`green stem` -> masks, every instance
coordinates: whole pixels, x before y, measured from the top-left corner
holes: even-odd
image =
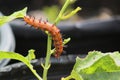
[[[62,19],[61,18],[69,4],[70,4],[70,0],[67,0],[63,6],[60,12],[55,21],[55,24],[60,23],[58,22]]]
[[[51,49],[52,39],[50,35],[51,34],[48,34],[47,45],[47,52],[45,60],[46,58],[45,63],[43,74],[43,80],[47,80],[47,75],[50,64],[50,59],[51,55],[50,52],[51,54]]]
[[[64,15],[60,18],[63,20],[67,19],[71,17],[77,13],[77,12],[81,10],[80,6],[79,8],[78,6],[75,10],[71,11],[72,12],[66,15]]]
[[[43,80],[37,73],[34,69],[28,66],[33,73],[37,78],[39,80]]]
[[[52,39],[49,33],[48,34],[47,47],[47,52],[45,60],[46,58],[45,62],[45,65],[42,67],[44,68],[43,75],[43,80],[47,80],[47,76],[48,70],[50,67],[50,63],[51,51]],[[67,0],[63,6],[61,10],[54,23],[57,24],[58,24],[58,23],[61,19],[61,18],[69,4],[73,1],[69,0]]]

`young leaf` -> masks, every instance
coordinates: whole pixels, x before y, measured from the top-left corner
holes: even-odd
[[[87,57],[82,59],[83,58],[78,58],[77,56],[76,61],[76,62],[70,76],[76,80],[97,80],[95,79],[100,80],[120,80],[120,76],[119,78],[120,72],[120,54],[119,52],[107,53],[103,53],[96,51],[92,51],[94,52],[89,52],[88,56]],[[81,76],[79,77],[75,77],[72,75]],[[82,77],[82,79],[79,78]]]
[[[28,51],[28,54],[26,58],[29,60],[27,61],[30,61],[34,59],[35,59],[36,56],[35,56],[34,52],[36,51],[32,49]]]
[[[21,18],[25,16],[26,15],[27,7],[19,11],[17,11],[12,14],[8,16],[0,16],[0,26],[4,24],[17,18]]]
[[[66,38],[68,39],[64,39],[63,44],[64,45],[68,43],[71,39],[72,38]]]
[[[68,19],[74,15],[79,11],[82,9],[79,7],[77,7],[77,8],[69,13],[69,14],[61,16],[62,21],[63,20]]]

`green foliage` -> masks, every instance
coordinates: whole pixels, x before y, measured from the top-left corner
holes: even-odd
[[[0,51],[0,59],[5,59],[3,58],[11,59],[15,59],[23,62],[27,65],[29,65],[29,62],[33,59],[35,59],[34,50],[29,50],[29,54],[25,57],[19,54],[20,53],[10,52]]]
[[[17,18],[21,18],[25,16],[26,14],[27,8],[25,8],[19,11],[15,12],[12,14],[8,16],[0,16],[0,26],[4,24]]]
[[[66,0],[66,1],[58,15],[55,21],[55,24],[59,23],[59,21],[68,19],[74,15],[79,11],[82,9],[79,7],[78,7],[75,9],[66,14],[68,6],[76,1],[77,0]]]
[[[68,39],[64,39],[63,44],[64,45],[68,43],[71,39],[72,38],[66,38]]]
[[[77,9],[72,10],[69,14],[65,15],[62,16],[61,19],[64,20],[69,18],[76,14],[80,9],[81,11],[81,8],[79,7],[75,8]]]
[[[22,62],[28,66],[28,67],[39,80],[42,80],[37,73],[35,69],[34,71],[32,64],[31,63],[30,64],[31,60],[35,59],[34,50],[29,50],[28,53],[29,54],[25,57],[19,54],[20,53],[10,52],[0,51],[0,59],[13,59],[18,60]]]
[[[32,64],[29,62],[33,59],[35,59],[34,50],[29,50],[28,55],[25,57],[17,53],[12,52],[8,52],[0,51],[0,59],[6,59],[4,58],[11,59],[15,59],[21,61],[28,66],[28,67],[33,73],[37,78],[38,80],[47,80],[47,76],[48,70],[50,67],[50,58],[52,54],[55,50],[53,49],[52,51],[51,47],[52,43],[52,39],[49,33],[48,35],[47,46],[47,50],[46,54],[47,53],[45,61],[45,63],[46,64],[42,65],[44,70],[43,71],[43,79],[37,74],[36,70],[34,70]],[[62,8],[59,14],[55,20],[54,23],[56,25],[62,20],[68,19],[69,18],[75,14],[80,10],[80,7],[78,7],[74,10],[70,11],[70,13],[65,15],[68,5],[72,4],[75,0],[66,0],[65,3]],[[0,26],[4,24],[17,18],[23,18],[26,14],[27,8],[23,8],[25,9],[15,12],[12,14],[8,16],[1,16],[0,19]],[[57,15],[51,15],[52,13],[58,13],[56,12],[55,11],[57,11],[57,7],[54,7],[51,9],[55,10],[50,13],[50,16],[52,17]],[[64,45],[70,41],[70,38],[66,39],[65,39],[63,43],[63,45]],[[48,10],[48,13],[52,11],[49,10]]]
[[[64,4],[65,3],[66,3],[63,8],[65,9],[60,11],[61,12],[63,13],[60,13],[60,16],[58,17],[62,17],[59,19],[64,20],[68,19],[74,15],[80,10],[82,9],[79,7],[78,7],[74,10],[72,5],[70,4],[72,4],[77,0],[58,0],[59,4],[58,6],[58,4],[50,6],[45,6],[43,9],[43,10],[46,14],[47,17],[49,17],[49,21],[52,22],[55,20],[59,13],[59,12],[60,8],[59,6]],[[65,12],[64,13],[64,11],[65,11]]]
[[[42,66],[44,67],[43,74],[43,80],[47,80],[47,76],[48,70],[50,67],[49,68],[50,64],[50,59],[51,55],[54,50],[53,48],[53,50],[51,49],[52,41],[50,34],[48,34],[47,47],[46,57],[45,64]],[[66,0],[65,4],[62,6],[62,8],[59,13],[55,21],[54,22],[55,26],[56,25],[62,20],[64,20],[62,19],[64,14],[66,11],[68,6],[74,1],[76,0]],[[78,12],[80,9],[78,9],[74,11],[73,9],[74,13],[72,11],[70,12],[68,17],[64,19],[67,19],[69,18]],[[71,40],[70,39],[69,37],[67,41],[66,39],[66,42],[63,43],[63,45]]]
[[[77,57],[76,60],[76,62],[70,76],[67,76],[69,77],[62,79],[64,80],[68,80],[72,78],[74,78],[76,80],[97,80],[95,79],[100,80],[120,80],[120,76],[119,78],[120,72],[120,54],[119,52],[107,53],[103,53],[96,51],[92,51],[94,52],[89,52],[87,57],[85,58],[81,58]]]

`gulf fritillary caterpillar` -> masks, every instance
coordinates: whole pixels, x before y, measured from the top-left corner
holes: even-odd
[[[53,41],[55,48],[55,57],[59,57],[63,51],[63,48],[62,41],[63,43],[62,36],[59,29],[54,25],[44,21],[39,20],[29,16],[24,16],[24,21],[28,24],[32,26],[37,29],[40,29],[44,31],[48,31],[52,37],[52,39],[54,42]]]

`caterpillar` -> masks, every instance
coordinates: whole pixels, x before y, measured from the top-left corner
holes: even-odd
[[[57,57],[58,58],[61,54],[63,51],[63,46],[62,42],[63,44],[62,36],[59,29],[53,24],[47,23],[49,22],[39,20],[34,18],[34,17],[27,16],[23,16],[25,17],[23,18],[26,23],[32,26],[37,29],[40,29],[44,31],[48,31],[52,37],[53,43],[55,47],[55,55],[54,53],[55,57]]]

